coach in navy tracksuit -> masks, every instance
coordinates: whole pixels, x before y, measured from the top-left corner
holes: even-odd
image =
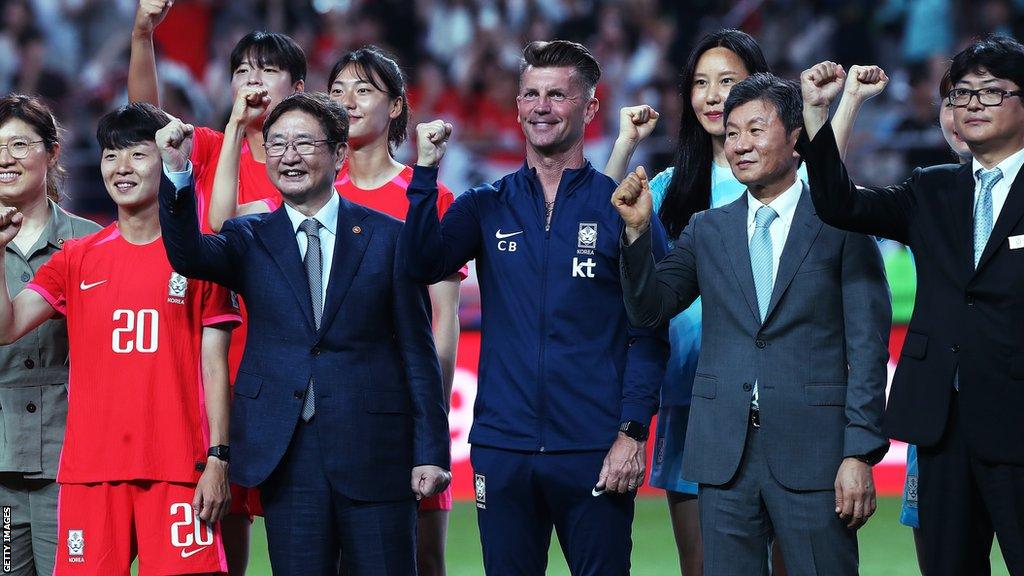
[[[553,525],[573,574],[628,575],[635,490],[644,481],[646,433],[657,402],[668,351],[665,333],[630,329],[626,318],[618,273],[620,219],[609,201],[616,184],[583,158],[583,131],[599,108],[594,93],[601,69],[585,47],[568,41],[534,42],[525,48],[517,100],[520,121],[528,142],[526,164],[518,171],[461,195],[438,223],[436,171],[452,127],[439,121],[417,127],[419,158],[408,193],[410,207],[400,241],[407,252],[409,274],[421,282],[433,282],[451,275],[470,259],[476,260],[482,299],[482,347],[473,428],[470,435],[479,524],[486,570],[491,574],[541,575],[545,570]]]

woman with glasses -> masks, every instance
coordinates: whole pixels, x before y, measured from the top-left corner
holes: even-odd
[[[50,319],[14,344],[0,347],[0,504],[4,506],[3,523],[10,523],[11,541],[3,543],[10,552],[10,566],[4,565],[4,572],[23,576],[48,575],[53,572],[57,541],[56,515],[58,487],[55,481],[67,416],[68,338],[64,319]],[[11,298],[20,293],[42,265],[61,248],[65,240],[85,236],[101,229],[95,223],[69,214],[58,205],[63,169],[59,163],[61,149],[59,127],[49,108],[34,96],[11,95],[0,99],[0,207],[15,207],[20,214],[20,231],[0,254],[4,260],[6,288]]]

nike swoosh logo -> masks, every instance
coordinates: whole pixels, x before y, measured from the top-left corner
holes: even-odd
[[[108,281],[106,280],[102,280],[94,283],[88,284],[83,281],[80,284],[80,289],[84,291],[100,285]]]
[[[204,546],[197,549],[189,551],[182,549],[180,553],[181,558],[188,558],[196,554],[209,547],[210,546]]]
[[[521,231],[509,233],[502,233],[500,229],[498,229],[495,234],[496,239],[503,239],[515,236],[524,233],[524,231]]]

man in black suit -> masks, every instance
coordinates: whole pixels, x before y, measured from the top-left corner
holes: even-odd
[[[845,76],[840,66],[826,61],[801,74],[807,138],[798,147],[807,163],[811,196],[821,219],[839,228],[890,238],[908,245],[914,253],[918,282],[916,303],[883,421],[883,433],[919,445],[919,507],[925,567],[928,576],[990,574],[989,557],[994,531],[1011,574],[1024,575],[1024,417],[1024,212],[1024,178],[1016,178],[1024,161],[1024,46],[1008,37],[993,36],[970,45],[953,59],[951,70],[952,88],[947,96],[954,110],[955,127],[974,155],[973,163],[919,168],[902,184],[881,188],[854,186],[840,158],[828,120],[828,105],[842,87]],[[869,83],[887,80],[877,70],[857,79]]]

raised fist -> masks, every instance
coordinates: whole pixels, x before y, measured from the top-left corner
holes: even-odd
[[[434,121],[417,125],[416,131],[417,137],[417,148],[418,154],[417,165],[431,167],[437,166],[445,154],[447,142],[452,132],[452,125],[442,120],[434,120]]]
[[[137,10],[134,24],[136,31],[150,33],[162,22],[175,0],[139,0],[139,4]]]
[[[648,105],[639,105],[621,108],[619,116],[619,138],[638,143],[650,135],[656,126],[659,116],[658,112]]]
[[[184,123],[175,117],[155,134],[155,140],[164,164],[170,172],[183,172],[186,168],[192,151],[194,129],[193,125]]]
[[[23,220],[23,216],[15,207],[0,207],[0,249],[4,249],[17,235],[20,229]]]
[[[844,88],[844,93],[861,101],[867,100],[881,93],[887,85],[889,78],[879,66],[865,66],[853,65],[849,70]]]
[[[271,100],[266,89],[249,86],[244,86],[238,90],[232,109],[230,117],[232,121],[237,123],[244,127],[256,122],[267,113]]]
[[[846,75],[842,66],[829,60],[815,65],[801,73],[801,89],[804,105],[814,107],[828,107],[842,89]]]
[[[611,201],[627,226],[627,234],[631,228],[634,232],[642,233],[649,225],[653,210],[653,202],[646,171],[642,166],[638,166],[634,172],[628,174],[617,187],[613,193]]]

